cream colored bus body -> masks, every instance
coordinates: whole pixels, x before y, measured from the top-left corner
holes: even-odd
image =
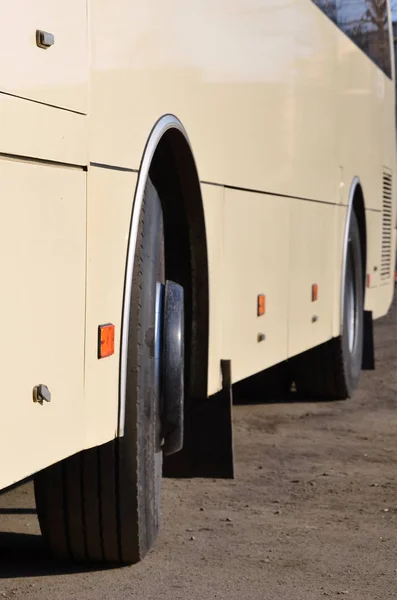
[[[395,254],[395,238],[391,250],[382,243],[382,176],[387,172],[395,179],[394,84],[309,0],[199,0],[181,1],[87,0],[0,1],[7,23],[0,40],[0,189],[3,213],[0,249],[3,292],[0,361],[3,373],[2,416],[0,422],[1,488],[73,453],[113,439],[118,430],[120,341],[126,256],[133,201],[146,146],[155,124],[166,114],[175,115],[187,131],[202,185],[209,261],[210,315],[208,395],[220,389],[220,359],[231,359],[235,382],[340,334],[343,242],[352,184],[358,177],[364,193],[367,231],[367,274],[366,307],[376,319],[388,312],[394,288],[391,263],[389,276],[381,278],[382,250]],[[97,360],[97,325],[109,322],[116,325],[116,353],[111,358]],[[32,403],[32,388],[42,382],[52,390],[51,404]],[[36,29],[54,33],[55,45],[46,49],[36,47]],[[256,316],[256,297],[266,294],[266,315]],[[319,285],[319,300],[314,307],[310,295],[313,282]],[[265,333],[265,341],[258,344],[258,333]]]

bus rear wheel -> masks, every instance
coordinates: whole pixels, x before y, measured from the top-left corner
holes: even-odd
[[[341,335],[292,359],[291,366],[298,393],[306,397],[329,400],[344,399],[351,397],[358,386],[362,364],[364,324],[364,296],[363,269],[360,234],[357,218],[353,210],[350,221],[348,236],[348,243],[345,261],[343,293],[343,323]]]
[[[158,314],[158,295],[165,282],[163,218],[160,200],[150,178],[147,183],[141,213],[135,254],[129,328],[125,420],[124,436],[101,446],[81,452],[56,464],[37,474],[34,481],[37,511],[42,533],[50,548],[56,556],[80,562],[102,562],[128,564],[141,560],[154,543],[159,529],[162,468],[162,432],[159,365]]]

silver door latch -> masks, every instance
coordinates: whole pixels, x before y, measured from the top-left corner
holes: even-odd
[[[43,384],[38,384],[40,385],[36,385],[33,389],[33,401],[42,404],[44,400],[46,402],[50,402],[51,400],[51,393],[47,386]]]
[[[53,34],[42,30],[36,30],[36,45],[41,48],[45,49],[50,47],[55,44],[55,39]]]

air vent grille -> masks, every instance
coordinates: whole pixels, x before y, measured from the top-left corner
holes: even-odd
[[[382,202],[382,241],[381,262],[380,275],[382,280],[389,279],[391,275],[392,258],[391,254],[392,248],[392,229],[393,225],[392,220],[392,174],[386,171],[383,175]]]

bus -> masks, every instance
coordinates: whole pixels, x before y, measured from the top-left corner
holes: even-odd
[[[5,26],[0,41],[0,185],[3,220],[0,248],[2,281],[0,362],[3,374],[3,408],[0,424],[1,490],[33,476],[37,512],[43,537],[57,556],[81,562],[135,563],[151,548],[160,527],[161,477],[233,477],[232,391],[248,382],[258,396],[265,396],[269,374],[288,390],[293,381],[299,394],[316,399],[348,399],[355,393],[362,368],[374,367],[372,322],[387,313],[393,297],[396,201],[395,79],[390,1],[380,0],[145,0],[36,0],[0,0]]]

